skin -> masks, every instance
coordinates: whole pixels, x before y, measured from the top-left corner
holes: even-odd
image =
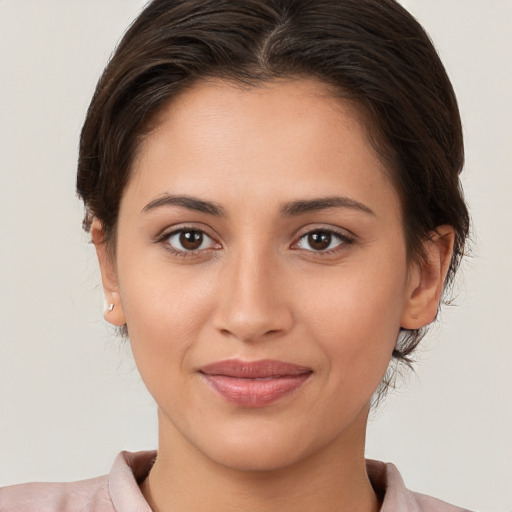
[[[407,258],[399,197],[368,140],[357,112],[350,103],[332,99],[321,82],[302,79],[275,82],[250,88],[219,81],[202,82],[178,97],[160,113],[156,128],[144,139],[120,206],[115,255],[105,250],[100,221],[93,222],[92,234],[98,253],[106,298],[115,308],[105,313],[108,321],[116,325],[127,324],[134,357],[145,384],[157,402],[159,414],[159,456],[141,489],[155,511],[289,511],[378,511],[379,503],[366,474],[364,462],[365,433],[370,399],[387,369],[400,327],[419,328],[434,320],[453,244],[453,229],[442,225],[425,245],[427,260],[420,264]],[[213,391],[200,377],[197,369],[212,362],[235,358],[245,360],[276,359],[311,368],[312,376],[296,391],[267,406],[256,409],[237,407]],[[167,195],[192,197],[218,205],[224,215],[202,212],[180,204],[159,204]],[[283,214],[283,204],[336,197],[344,198],[340,205]],[[186,251],[179,238],[188,229],[206,233],[198,249]],[[307,233],[331,232],[327,250],[318,249]]]

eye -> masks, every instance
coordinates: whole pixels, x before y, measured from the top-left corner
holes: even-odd
[[[217,243],[203,231],[195,229],[180,229],[165,236],[164,240],[170,247],[173,252],[180,253],[185,253],[194,252],[207,249],[211,249],[216,247]]]
[[[297,248],[317,252],[328,252],[336,249],[346,243],[351,243],[352,241],[349,237],[333,231],[327,230],[315,230],[303,235],[295,245]]]

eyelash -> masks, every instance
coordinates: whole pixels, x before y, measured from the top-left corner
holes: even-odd
[[[292,246],[297,246],[301,241],[314,234],[326,234],[333,238],[337,238],[340,242],[333,248],[325,250],[315,250],[303,249],[309,251],[317,255],[331,255],[343,250],[344,246],[350,245],[355,242],[355,237],[351,236],[344,232],[339,231],[331,228],[319,228],[310,230],[302,234],[297,241]]]
[[[208,238],[212,241],[212,245],[220,245],[203,229],[191,226],[183,226],[170,232],[166,232],[157,238],[155,242],[162,244],[167,251],[176,256],[184,258],[187,258],[200,256],[200,252],[216,250],[218,248],[212,247],[205,249],[198,249],[189,251],[176,249],[169,243],[169,240],[176,235],[189,232],[199,233]]]
[[[211,247],[204,249],[198,249],[189,251],[176,249],[169,243],[170,238],[179,234],[190,232],[200,233],[210,239],[213,245],[221,246],[205,230],[195,227],[189,226],[183,226],[170,232],[166,232],[157,238],[156,242],[162,244],[168,252],[176,256],[184,258],[197,257],[203,252],[217,250],[221,247]],[[299,249],[310,252],[316,255],[331,255],[342,250],[344,246],[353,244],[355,241],[355,237],[343,232],[330,228],[318,228],[307,231],[301,234],[297,241],[291,245],[292,248],[297,247],[301,241],[314,234],[322,233],[338,239],[339,243],[333,248],[327,250]]]

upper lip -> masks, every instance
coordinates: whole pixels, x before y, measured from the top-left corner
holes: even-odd
[[[270,359],[255,361],[245,361],[237,359],[229,359],[209,364],[200,368],[198,372],[211,376],[225,376],[235,378],[255,379],[260,378],[276,378],[288,376],[297,376],[312,373],[311,368],[291,363]]]

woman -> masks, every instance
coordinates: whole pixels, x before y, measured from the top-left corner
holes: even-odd
[[[141,376],[159,406],[159,452],[121,453],[108,477],[70,484],[26,484],[1,491],[1,510],[199,511],[204,510],[361,511],[460,510],[441,501],[407,491],[395,466],[364,460],[365,431],[372,398],[384,392],[391,377],[387,371],[391,361],[408,363],[426,327],[435,319],[443,290],[453,279],[470,225],[458,178],[463,162],[462,135],[456,101],[449,80],[430,41],[416,21],[394,1],[225,0],[216,2],[156,0],[149,4],[124,37],[99,82],[82,131],[77,186],[86,208],[84,225],[96,247],[107,305],[104,318],[128,335]]]

